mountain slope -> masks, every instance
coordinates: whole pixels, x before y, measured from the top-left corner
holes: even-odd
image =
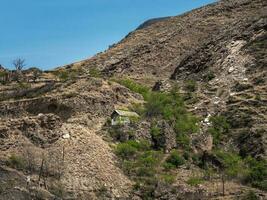
[[[169,77],[173,72],[180,61],[189,54],[200,47],[219,34],[227,34],[239,21],[248,22],[263,15],[266,10],[266,3],[260,0],[248,1],[249,0],[233,1],[226,0],[186,13],[180,16],[165,19],[152,24],[140,30],[137,30],[131,33],[124,39],[109,50],[99,54],[88,60],[83,61],[79,64],[85,69],[96,67],[105,71],[108,75],[114,74],[119,76],[123,75],[137,79],[152,82],[156,80]],[[236,29],[237,33],[240,30]]]
[[[266,77],[267,2],[263,0],[224,0],[178,16],[148,21],[121,41],[106,51],[86,60],[66,66],[44,74],[48,78],[39,82],[17,83],[13,82],[0,86],[0,199],[181,199],[241,199],[245,195],[257,195],[262,199],[267,198],[265,179],[267,175],[265,164],[262,160],[266,159],[267,98]],[[129,109],[140,113],[140,119],[133,119],[131,124],[115,127],[110,126],[110,116],[115,109]],[[224,179],[228,169],[236,177],[229,176],[229,180]],[[134,79],[142,85],[122,79]],[[243,167],[246,180],[240,178]],[[225,185],[226,191],[221,192]]]

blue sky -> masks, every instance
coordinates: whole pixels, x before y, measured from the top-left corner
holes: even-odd
[[[214,0],[0,0],[0,64],[10,68],[13,59],[20,57],[24,58],[28,67],[35,66],[45,69],[49,69],[66,64],[88,58],[93,55],[106,49],[112,44],[117,42],[145,21],[151,18],[177,15],[201,6],[214,2]]]

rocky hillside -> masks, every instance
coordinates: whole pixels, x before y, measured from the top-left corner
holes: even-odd
[[[25,77],[18,81],[0,82],[0,199],[126,199],[266,199],[267,165],[266,161],[267,133],[267,90],[266,85],[267,67],[267,2],[263,0],[223,0],[178,16],[149,20],[109,49],[89,59],[44,73],[38,81],[29,82]],[[130,110],[139,114],[138,119],[130,119],[130,123],[116,126],[111,126],[111,115],[115,109]]]
[[[246,0],[234,1],[229,1],[225,0],[184,14],[180,16],[167,18],[160,20],[156,23],[148,23],[145,28],[139,29],[131,33],[124,39],[113,47],[105,52],[97,55],[90,59],[79,63],[86,69],[97,67],[105,71],[109,75],[113,74],[122,75],[133,78],[137,80],[152,81],[169,77],[173,72],[178,64],[187,56],[207,43],[212,39],[222,35],[230,37],[232,36],[227,34],[235,28],[235,32],[242,32],[244,27],[265,16],[266,10],[266,6],[264,1],[256,0],[250,1]]]

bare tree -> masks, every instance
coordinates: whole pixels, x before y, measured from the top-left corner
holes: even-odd
[[[22,69],[26,66],[25,61],[25,59],[19,58],[18,58],[14,60],[13,61],[12,63],[13,65],[16,70],[15,76],[14,77],[17,82],[18,82],[22,81],[20,80],[23,79]]]
[[[19,58],[18,58],[14,60],[13,61],[12,63],[16,70],[17,71],[22,71],[22,69],[26,66],[25,61],[25,59]]]

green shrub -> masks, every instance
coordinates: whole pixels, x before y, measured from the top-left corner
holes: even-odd
[[[212,128],[211,126],[208,130],[208,132],[212,135],[214,144],[217,145],[221,142],[225,134],[229,132],[230,126],[227,120],[224,116],[214,116],[216,117],[211,117],[210,120],[212,124]]]
[[[133,160],[123,160],[122,165],[122,167],[125,173],[129,175],[131,175],[135,173],[135,161]]]
[[[215,76],[214,72],[210,71],[209,71],[204,75],[203,79],[206,81],[209,81],[215,78]]]
[[[192,160],[194,164],[198,166],[201,165],[201,159],[199,155],[195,154],[192,156]]]
[[[199,177],[191,177],[187,182],[188,185],[192,186],[196,186],[202,183],[203,183],[203,179]]]
[[[108,128],[109,135],[113,138],[113,140],[122,142],[126,142],[124,141],[130,139],[124,136],[128,133],[125,133],[122,129],[120,125],[115,125],[117,126],[110,126],[109,130]],[[110,119],[110,123],[111,125],[111,121]]]
[[[248,191],[242,198],[242,200],[259,200],[259,198],[254,191]]]
[[[248,171],[245,181],[253,186],[267,191],[267,164],[266,160],[256,160],[255,158],[249,157],[245,159],[245,162],[248,167]]]
[[[76,79],[80,72],[80,70],[76,69],[59,69],[61,70],[57,70],[52,72],[61,82],[65,82],[69,80],[73,80]]]
[[[0,71],[0,83],[5,84],[7,83],[7,79],[6,81],[5,78],[8,74],[8,72],[4,71]]]
[[[147,87],[143,85],[141,85],[129,79],[123,79],[119,80],[115,80],[115,81],[124,86],[128,88],[132,91],[140,94],[144,97],[145,100],[147,100],[150,94],[150,89]]]
[[[55,196],[60,198],[63,199],[66,193],[66,191],[63,184],[60,182],[58,182],[54,184],[50,187],[52,188],[49,188],[49,191],[51,191],[51,193],[55,195]]]
[[[116,148],[116,151],[115,151],[117,155],[121,157],[123,159],[129,159],[131,158],[137,153],[139,145],[138,142],[132,141],[126,141],[128,142],[118,144]]]
[[[13,154],[12,154],[7,161],[7,165],[13,168],[15,168],[19,170],[24,170],[26,167],[26,161],[23,157]]]
[[[185,160],[189,160],[190,158],[190,152],[189,151],[185,151],[183,154],[183,156]]]
[[[178,167],[186,163],[185,162],[185,161],[183,157],[181,156],[180,155],[178,151],[175,150],[171,152],[170,156],[166,159],[166,163],[167,163],[171,164],[177,168]]]
[[[68,72],[66,70],[62,70],[55,73],[55,74],[60,80],[60,81],[64,82],[68,80],[69,76]]]
[[[178,135],[177,133],[176,140],[178,147],[181,147],[188,150],[190,149],[190,139],[188,135],[184,133],[179,133]]]
[[[199,130],[198,123],[197,125],[198,119],[196,117],[189,114],[185,114],[187,115],[183,115],[183,117],[179,118],[176,119],[175,128],[175,129],[177,133],[187,134],[191,134],[197,132]]]
[[[186,111],[185,106],[183,100],[179,94],[175,92],[166,93],[160,92],[153,92],[150,96],[145,106],[146,108],[146,112],[147,116],[151,117],[160,116],[167,120],[172,120],[172,121],[176,119],[182,115],[186,114]]]
[[[129,109],[129,110],[133,111],[137,113],[141,116],[143,116],[145,113],[145,106],[144,108],[143,104],[137,103],[133,103]]]
[[[176,166],[171,163],[167,162],[164,162],[163,165],[162,165],[165,170],[168,171],[176,168]]]
[[[193,92],[197,90],[197,82],[194,80],[189,80],[187,81],[186,81],[185,85],[185,89],[190,92]]]
[[[218,150],[214,152],[214,153],[217,158],[222,164],[222,169],[227,176],[231,178],[234,178],[239,176],[243,176],[246,172],[245,166],[241,158],[238,154],[231,152],[227,152],[219,150]]]
[[[175,182],[175,178],[176,178],[174,175],[170,174],[163,174],[162,176],[161,174],[161,178],[165,183],[169,184],[173,184]]]
[[[130,159],[134,157],[137,153],[139,151],[145,151],[149,149],[150,148],[150,144],[146,141],[142,141],[138,142],[133,140],[131,140],[118,144],[115,150],[115,153],[119,156],[124,159]]]
[[[27,83],[19,82],[18,82],[16,86],[16,89],[27,89],[31,88],[31,85]]]
[[[100,78],[102,75],[101,71],[99,69],[95,68],[90,68],[89,70],[89,74],[91,77]]]
[[[156,149],[163,149],[165,146],[165,138],[163,133],[161,129],[155,125],[153,125],[150,130],[150,132],[153,142],[155,150]]]
[[[150,169],[156,166],[160,160],[160,158],[161,156],[159,152],[155,151],[147,151],[143,153],[138,160],[138,163],[144,167],[150,168]]]

